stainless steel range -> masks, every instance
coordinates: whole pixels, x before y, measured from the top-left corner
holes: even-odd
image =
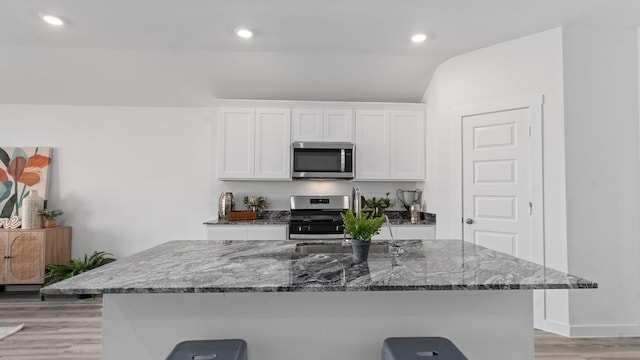
[[[344,239],[344,228],[342,219],[340,214],[350,209],[349,196],[341,196],[291,196],[290,201],[291,219],[289,225],[289,239],[300,240],[307,240]]]

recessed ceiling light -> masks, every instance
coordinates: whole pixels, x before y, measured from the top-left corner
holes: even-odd
[[[51,25],[58,26],[60,26],[64,25],[64,21],[60,18],[56,16],[45,14],[41,16],[42,20]]]
[[[253,32],[250,29],[246,28],[239,28],[237,29],[236,30],[236,34],[240,37],[244,39],[248,39],[252,37],[253,36]]]
[[[416,33],[418,34],[414,34],[411,38],[411,41],[415,43],[419,43],[423,42],[427,39],[427,35],[423,33]]]

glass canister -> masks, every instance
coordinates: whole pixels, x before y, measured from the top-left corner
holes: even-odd
[[[415,203],[410,206],[410,219],[412,223],[416,223],[420,221],[421,215],[421,208],[420,204]]]

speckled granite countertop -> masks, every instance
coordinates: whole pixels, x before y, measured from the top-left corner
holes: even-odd
[[[263,218],[252,220],[236,220],[214,219],[203,222],[206,225],[289,225],[290,213],[288,210],[274,210],[272,211],[265,211],[263,214]],[[406,218],[406,211],[388,211],[386,213],[392,225],[436,225],[436,218],[435,214],[427,213],[423,213],[423,219],[413,223]]]
[[[389,254],[370,253],[368,264],[354,264],[350,253],[304,255],[295,251],[300,244],[331,244],[340,246],[341,242],[252,241],[245,242],[195,241],[185,240],[168,242],[99,268],[41,289],[44,294],[155,293],[258,292],[396,291],[419,290],[489,290],[597,288],[597,283],[551,269],[460,240],[412,240],[396,241]]]

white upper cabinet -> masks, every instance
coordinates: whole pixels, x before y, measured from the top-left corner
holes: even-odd
[[[424,113],[417,111],[391,111],[389,119],[390,169],[390,178],[397,180],[425,180],[425,128]]]
[[[372,110],[356,110],[356,156],[355,161],[356,171],[355,176],[356,180],[385,180],[389,179],[389,114],[387,111]]]
[[[217,136],[218,144],[217,148],[218,158],[218,177],[221,179],[252,179],[254,174],[255,122],[255,108],[219,108],[217,112]]]
[[[356,180],[366,180],[419,181],[425,179],[425,131],[424,112],[419,111],[356,110]]]
[[[353,110],[312,109],[296,108],[292,110],[292,141],[309,141],[332,142],[353,142]]]
[[[325,109],[323,112],[323,141],[328,142],[353,142],[353,110],[329,110]]]
[[[255,168],[254,177],[258,179],[290,179],[291,156],[290,137],[290,109],[256,109],[255,144]]]
[[[323,135],[323,113],[322,109],[302,109],[296,108],[292,110],[292,141],[322,141]]]
[[[290,110],[281,108],[219,108],[217,112],[217,126],[218,178],[225,180],[290,180]]]

